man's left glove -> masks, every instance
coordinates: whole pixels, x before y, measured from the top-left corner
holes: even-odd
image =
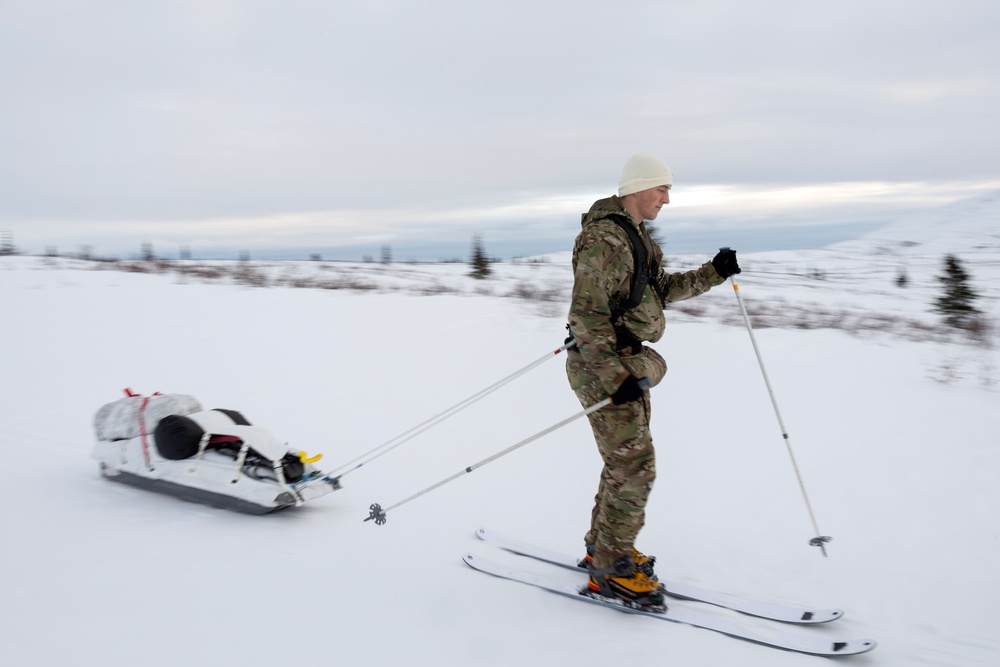
[[[737,262],[736,251],[728,248],[719,251],[719,252],[712,260],[713,266],[718,274],[724,279],[726,279],[733,275],[741,273],[741,269]]]

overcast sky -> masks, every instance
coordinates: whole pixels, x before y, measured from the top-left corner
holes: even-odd
[[[621,165],[636,150],[659,154],[674,171],[673,203],[660,215],[661,236],[677,250],[744,244],[747,248],[814,244],[899,218],[909,212],[1000,188],[1000,2],[699,0],[407,1],[99,0],[0,0],[0,231],[9,232],[21,250],[74,252],[86,244],[97,254],[127,256],[147,242],[166,257],[187,246],[193,254],[362,258],[389,244],[398,259],[466,256],[474,234],[482,235],[488,253],[507,256],[569,249],[589,204],[615,192]]]

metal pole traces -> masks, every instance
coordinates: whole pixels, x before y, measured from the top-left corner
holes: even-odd
[[[739,287],[734,278],[730,275],[730,281],[732,285],[760,367],[791,462],[816,536],[810,540],[809,544],[820,548],[824,557],[828,556],[824,545],[833,538],[827,536],[823,536],[818,526],[799,467],[795,458],[788,432],[781,415],[769,377],[767,373]]]

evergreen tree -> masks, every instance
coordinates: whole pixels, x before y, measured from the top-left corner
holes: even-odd
[[[948,254],[944,260],[944,274],[938,277],[938,281],[944,286],[944,292],[935,302],[935,310],[943,316],[946,324],[955,328],[970,330],[976,328],[980,312],[973,304],[978,296],[969,285],[969,277],[956,256]]]
[[[14,242],[14,236],[13,232],[5,231],[0,238],[0,255],[15,255],[17,252]]]
[[[473,238],[472,256],[470,263],[472,269],[471,276],[482,280],[491,274],[490,262],[483,248],[482,238],[478,235]]]
[[[644,224],[650,236],[662,250],[665,245],[665,241],[662,237],[661,230],[659,226],[648,221],[647,220]]]
[[[645,220],[644,224],[651,238],[660,248],[663,253],[660,268],[666,270],[668,258],[665,253],[666,243],[665,239],[662,236],[662,230],[660,226]]]

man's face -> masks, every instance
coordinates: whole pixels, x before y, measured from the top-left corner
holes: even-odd
[[[669,204],[669,196],[670,186],[665,185],[635,193],[635,209],[640,215],[642,220],[646,220],[651,221],[655,219],[663,206]]]

